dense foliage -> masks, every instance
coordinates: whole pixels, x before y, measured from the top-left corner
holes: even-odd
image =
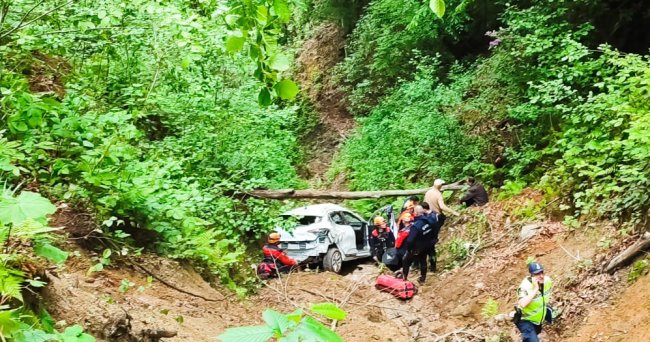
[[[0,111],[4,120],[0,123],[0,176],[10,184],[34,183],[52,197],[78,203],[90,203],[108,235],[119,229],[115,239],[127,239],[138,246],[151,247],[172,257],[193,261],[206,272],[233,287],[251,280],[238,264],[244,257],[246,245],[272,227],[278,205],[233,197],[236,191],[259,187],[301,187],[294,168],[301,158],[295,135],[301,125],[295,106],[271,97],[290,98],[279,83],[286,79],[289,60],[270,48],[279,38],[289,10],[278,0],[271,6],[262,0],[255,8],[267,11],[264,18],[241,7],[252,3],[232,2],[228,8],[213,2],[167,1],[163,2],[110,0],[97,2],[25,1],[0,2]],[[232,47],[234,30],[263,34],[264,45],[254,38],[237,41],[237,50]],[[271,106],[259,107],[260,89],[266,93],[262,102]],[[263,24],[262,19],[274,21],[273,27]],[[256,24],[273,32],[254,30]],[[250,52],[261,47],[265,50],[257,54]],[[150,235],[139,234],[144,228]]]
[[[538,184],[563,197],[566,214],[606,216],[636,225],[648,223],[648,143],[648,96],[648,42],[630,32],[647,17],[647,5],[629,3],[617,7],[610,1],[543,1],[499,2],[465,1],[446,4],[455,8],[443,22],[419,16],[419,3],[398,4],[389,0],[375,0],[370,3],[351,36],[348,57],[337,68],[340,78],[351,91],[350,102],[353,113],[368,116],[359,120],[361,126],[339,155],[335,173],[345,172],[352,188],[397,187],[413,183],[426,184],[436,177],[458,179],[464,174],[475,173],[491,185],[504,185],[509,193],[528,184]],[[460,45],[459,41],[472,41],[472,47]],[[619,52],[618,47],[642,53]],[[484,4],[486,10],[479,15],[475,12]],[[481,19],[482,25],[466,18]],[[424,76],[421,70],[434,70]]]

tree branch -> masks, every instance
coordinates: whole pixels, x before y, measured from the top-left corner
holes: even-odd
[[[372,191],[332,191],[314,190],[310,189],[306,190],[284,189],[278,190],[254,190],[243,193],[253,197],[271,199],[287,199],[291,198],[314,199],[358,199],[371,198],[392,197],[424,194],[431,188],[424,188],[422,189],[396,190]],[[442,187],[442,191],[450,191],[461,190],[465,186],[454,184],[449,184]]]

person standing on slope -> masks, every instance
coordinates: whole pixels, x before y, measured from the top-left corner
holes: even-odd
[[[431,211],[437,213],[440,223],[440,225],[444,224],[445,218],[444,212],[449,212],[455,216],[459,216],[460,214],[454,210],[446,206],[444,202],[443,196],[441,191],[442,185],[446,183],[441,179],[436,179],[433,184],[433,185],[425,194],[424,201],[429,204]]]
[[[437,235],[436,228],[437,222],[434,215],[428,215],[426,211],[422,206],[418,205],[415,209],[416,218],[410,229],[410,232],[405,242],[405,247],[406,253],[404,257],[403,274],[403,279],[407,279],[411,263],[415,260],[419,265],[420,275],[418,280],[420,284],[424,284],[426,280],[427,264],[427,256],[431,254],[431,249],[434,246]]]
[[[538,334],[542,331],[543,322],[552,323],[553,311],[549,305],[553,286],[551,279],[544,275],[544,269],[540,263],[533,262],[528,265],[530,275],[523,279],[518,289],[518,304],[514,322],[518,329],[522,333],[522,342],[539,342]]]

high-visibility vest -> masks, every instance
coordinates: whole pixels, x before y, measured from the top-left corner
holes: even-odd
[[[544,278],[543,291],[538,291],[534,298],[526,307],[522,308],[522,320],[526,320],[538,325],[541,325],[545,318],[547,311],[546,309],[550,300],[552,289],[552,282],[550,278],[545,276]],[[526,277],[522,282],[518,290],[520,299],[528,295],[533,288],[532,280],[530,277]]]

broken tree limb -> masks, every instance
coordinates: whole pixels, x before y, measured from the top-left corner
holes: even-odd
[[[646,232],[632,245],[623,251],[610,260],[608,264],[603,268],[602,273],[606,272],[612,275],[616,269],[625,265],[631,261],[636,255],[646,249],[650,248],[650,232]]]
[[[253,190],[244,194],[257,198],[274,199],[359,199],[372,198],[391,197],[417,195],[425,194],[430,188],[424,188],[420,189],[398,190],[370,191],[332,191],[314,190],[310,189],[306,190],[284,189],[278,190]],[[455,184],[443,185],[442,191],[454,191],[463,189],[466,186]]]

